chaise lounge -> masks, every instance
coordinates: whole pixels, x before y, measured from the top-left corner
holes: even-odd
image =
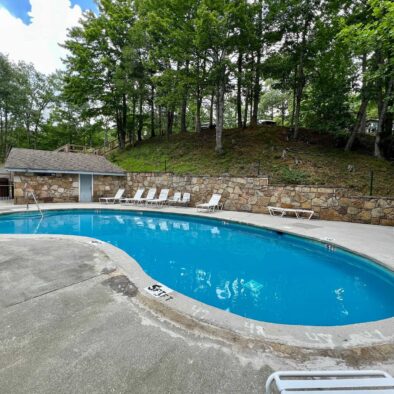
[[[148,204],[154,205],[158,207],[162,207],[167,201],[168,199],[169,189],[162,189],[160,192],[159,197],[157,198],[151,199],[146,201],[146,205],[150,205]]]
[[[173,197],[168,199],[168,204],[173,205],[175,205],[181,201],[181,192],[175,192],[173,196]]]
[[[207,203],[198,204],[196,205],[197,211],[202,212],[213,212],[218,209],[222,209],[223,205],[220,203],[221,195],[219,194],[213,194],[209,202]]]
[[[283,217],[290,213],[294,213],[297,218],[304,218],[308,220],[309,220],[313,217],[314,213],[314,211],[313,210],[309,210],[293,208],[289,208],[275,207],[269,206],[267,207],[271,216],[279,216]]]
[[[114,204],[117,202],[120,202],[124,193],[125,189],[119,189],[115,195],[114,197],[100,197],[99,200],[100,203],[105,203],[107,204],[111,202]]]
[[[191,196],[190,193],[186,192],[184,194],[183,192],[182,200],[181,198],[179,202],[178,200],[178,204],[183,206],[187,206],[189,205],[191,200]]]
[[[145,189],[143,188],[139,188],[136,192],[133,198],[123,198],[121,199],[121,203],[126,204],[137,204],[140,202]]]
[[[265,390],[266,394],[272,394],[271,387],[274,383],[279,393],[284,394],[302,394],[306,393],[313,394],[327,393],[336,394],[357,394],[364,394],[381,393],[390,394],[394,393],[394,379],[387,373],[383,371],[371,370],[363,371],[279,371],[272,374],[267,380]]]
[[[155,199],[157,189],[155,188],[150,188],[148,191],[147,196],[144,198],[140,198],[139,202],[142,203],[147,203],[147,202]]]

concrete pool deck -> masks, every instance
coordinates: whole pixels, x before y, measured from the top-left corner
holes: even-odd
[[[144,292],[144,284],[154,284],[124,252],[110,245],[82,237],[1,235],[0,241],[0,310],[2,315],[0,329],[0,381],[13,382],[9,392],[51,392],[52,383],[63,384],[70,389],[63,392],[110,392],[109,387],[114,387],[114,392],[146,392],[163,387],[162,392],[262,392],[263,382],[271,370],[283,369],[378,368],[394,374],[394,328],[393,319],[370,323],[352,326],[357,331],[337,335],[332,328],[302,328],[297,335],[288,332],[295,326],[271,325],[247,320],[183,298],[181,294],[175,293],[175,300],[181,310]],[[227,211],[202,216],[253,224],[331,242],[371,257],[392,268],[394,251],[394,228],[337,222],[309,221]],[[86,204],[42,204],[43,209],[120,209],[131,209],[112,205]],[[107,379],[112,385],[95,388],[90,378],[83,384],[83,370],[93,379]],[[195,209],[165,208],[152,212],[196,214]],[[50,350],[61,350],[59,355],[53,354],[36,364],[37,353],[47,353],[47,345]],[[138,367],[139,360],[147,358],[146,352],[154,354],[147,364],[145,372]],[[17,384],[27,374],[31,379],[30,391]],[[72,352],[73,344],[85,349],[87,360]],[[35,391],[33,377],[37,372],[42,378]],[[176,355],[173,359],[166,345],[173,342]],[[57,368],[65,359],[70,366],[64,372]],[[121,377],[115,369],[124,370],[125,363],[131,370]],[[71,388],[67,378],[76,376],[76,386]],[[13,206],[6,210],[15,212],[26,208]],[[226,326],[221,330],[223,322],[236,330],[226,332]],[[152,336],[145,337],[146,326],[152,329]],[[125,324],[119,329],[117,322],[119,318]],[[103,332],[104,328],[109,338],[107,345]],[[80,322],[82,329],[77,331],[74,326]],[[158,379],[149,379],[149,370]],[[87,332],[94,335],[89,343]],[[136,381],[135,390],[131,389],[132,381]],[[113,361],[111,352],[114,348],[116,353]],[[121,361],[118,367],[115,361],[118,357]],[[110,366],[107,371],[103,370],[106,363]],[[94,350],[88,354],[93,341]],[[115,324],[104,324],[108,319]],[[95,363],[101,367],[95,371]],[[220,382],[214,381],[217,374]],[[217,315],[221,320],[215,322]]]
[[[133,286],[108,257],[87,239],[71,239],[64,237],[46,235],[34,237],[1,236],[0,243],[0,371],[1,392],[5,394],[40,393],[153,393],[263,393],[265,380],[273,370],[334,369],[382,369],[394,375],[394,348],[386,346],[367,351],[358,349],[338,351],[334,350],[294,351],[290,353],[278,347],[254,348],[237,341],[225,340],[211,336],[195,327],[183,327],[161,317],[141,304]]]
[[[1,255],[0,260],[0,381],[2,394],[43,393],[187,393],[261,393],[265,380],[272,369],[264,362],[255,356],[250,360],[255,362],[254,366],[239,352],[207,338],[201,338],[161,321],[138,305],[131,295],[123,295],[125,277],[114,271],[112,262],[92,245],[77,241],[48,237],[44,239],[19,240],[3,238],[0,242]]]

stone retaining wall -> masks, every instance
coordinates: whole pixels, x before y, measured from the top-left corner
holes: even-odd
[[[268,213],[267,205],[282,207],[312,209],[315,213],[315,218],[323,219],[387,225],[394,226],[394,198],[386,197],[374,197],[358,196],[346,189],[322,186],[286,186],[268,185],[268,178],[264,177],[199,176],[187,175],[178,175],[170,173],[128,173],[127,177],[105,176],[94,176],[93,200],[97,201],[100,196],[113,196],[120,187],[126,188],[125,196],[133,196],[137,188],[141,186],[147,187],[170,188],[172,193],[178,191],[191,193],[191,207],[200,202],[206,202],[213,193],[221,193],[224,209],[260,213]],[[14,186],[15,202],[19,204],[26,203],[23,188],[26,182],[31,186],[40,202],[76,202],[79,198],[79,179],[78,175],[59,174],[55,175],[39,175],[26,173],[14,175]]]
[[[126,184],[126,194],[132,196],[138,187],[143,186],[147,187],[170,188],[172,192],[177,191],[190,192],[192,197],[191,206],[201,201],[207,202],[212,193],[221,193],[225,209],[261,213],[268,213],[267,205],[291,208],[311,209],[315,211],[315,218],[327,220],[334,220],[386,225],[394,226],[394,198],[386,197],[374,197],[358,196],[353,192],[343,188],[320,186],[286,186],[268,185],[267,177],[234,177],[226,176],[218,177],[183,175],[177,175],[170,173],[128,173]]]
[[[133,195],[135,191],[139,186],[163,188],[170,188],[172,191],[191,192],[191,205],[193,206],[197,203],[206,201],[213,193],[218,193],[222,194],[225,205],[225,209],[245,211],[252,211],[252,209],[258,202],[257,198],[260,190],[268,185],[268,178],[264,177],[229,177],[178,175],[170,173],[128,173],[126,191],[129,195]]]

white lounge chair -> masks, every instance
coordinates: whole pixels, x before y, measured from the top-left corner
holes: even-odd
[[[146,201],[146,204],[149,205],[149,204],[154,205],[158,207],[162,207],[167,201],[169,192],[169,189],[162,189],[160,192],[159,197],[155,199],[151,199]]]
[[[222,209],[222,204],[220,203],[221,195],[219,194],[213,194],[209,202],[207,203],[197,204],[196,206],[198,211],[204,211],[213,212],[217,209]]]
[[[182,199],[177,203],[180,205],[187,206],[189,205],[191,200],[191,196],[190,193],[186,192],[184,193],[183,194]]]
[[[276,216],[276,213],[277,214],[282,217],[286,216],[289,213],[293,213],[298,218],[305,218],[309,220],[313,217],[314,213],[314,211],[313,210],[309,210],[293,208],[289,208],[275,207],[269,206],[267,207],[271,216]]]
[[[173,205],[175,205],[181,201],[181,193],[179,192],[175,192],[173,196],[173,197],[168,199],[168,204]]]
[[[114,204],[116,203],[114,202],[120,202],[121,199],[124,193],[125,189],[119,189],[115,195],[114,197],[100,197],[99,200],[100,203],[105,203],[107,204],[111,202]]]
[[[121,203],[128,204],[137,204],[140,202],[145,189],[143,188],[138,188],[133,198],[123,198],[121,199]]]
[[[142,203],[146,203],[148,201],[155,199],[157,189],[155,188],[150,188],[148,191],[147,196],[145,198],[141,198],[139,202]]]
[[[383,371],[371,370],[363,371],[279,371],[272,374],[267,380],[265,390],[266,394],[272,394],[271,387],[274,382],[280,394],[321,394],[325,393],[338,394],[369,394],[376,393],[394,394],[394,379],[387,373]]]

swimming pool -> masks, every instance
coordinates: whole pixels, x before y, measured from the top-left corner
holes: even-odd
[[[108,210],[70,210],[66,211],[47,211],[43,220],[39,215],[25,214],[9,214],[0,216],[0,233],[81,235],[96,238],[118,247],[134,258],[148,275],[174,290],[204,303],[241,316],[265,322],[296,325],[329,326],[344,325],[379,320],[394,316],[394,276],[392,272],[366,259],[340,249],[327,248],[325,244],[274,231],[210,219],[161,213]]]

